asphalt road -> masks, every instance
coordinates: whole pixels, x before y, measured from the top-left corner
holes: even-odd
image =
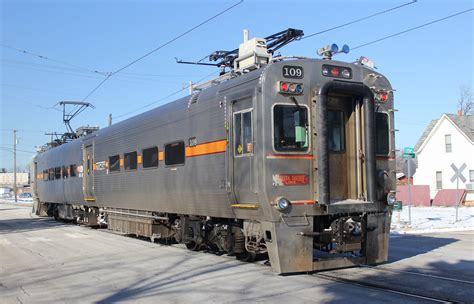
[[[239,302],[334,303],[422,303],[428,300],[365,286],[370,285],[386,286],[398,290],[460,302],[474,302],[474,236],[472,232],[423,235],[397,236],[391,238],[390,262],[373,268],[354,268],[309,275],[280,276],[272,273],[269,267],[259,263],[250,264],[237,261],[232,257],[192,252],[181,246],[164,246],[95,229],[56,222],[50,219],[30,216],[30,208],[0,203],[0,303],[104,303],[123,302],[146,303],[229,303]],[[331,280],[332,278],[343,279],[359,282],[363,285]]]

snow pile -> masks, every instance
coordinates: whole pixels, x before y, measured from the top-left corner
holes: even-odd
[[[409,222],[409,210],[408,206],[403,206],[403,210],[400,212],[395,210],[392,215],[391,231],[395,233],[407,233],[453,231],[474,230],[474,208],[470,207],[459,207],[458,212],[458,221],[456,222],[456,207],[411,207],[411,225]]]

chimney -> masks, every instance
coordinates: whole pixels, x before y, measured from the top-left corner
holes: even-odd
[[[457,111],[457,116],[460,116],[458,117],[462,116],[462,111],[463,110],[459,109]]]

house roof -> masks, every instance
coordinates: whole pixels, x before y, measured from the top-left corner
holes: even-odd
[[[474,115],[466,115],[460,116],[453,114],[445,113],[441,118],[433,120],[429,123],[422,135],[417,142],[415,146],[415,151],[418,151],[421,147],[439,121],[444,117],[446,117],[456,126],[460,129],[462,133],[472,141],[470,142],[474,142]]]

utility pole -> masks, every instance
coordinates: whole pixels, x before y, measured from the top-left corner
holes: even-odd
[[[13,130],[13,135],[14,139],[13,148],[14,157],[13,161],[14,179],[14,197],[16,203],[17,201],[17,178],[16,153],[17,138],[16,137],[17,130]]]
[[[111,126],[112,124],[112,113],[110,113],[108,117],[108,125]]]

